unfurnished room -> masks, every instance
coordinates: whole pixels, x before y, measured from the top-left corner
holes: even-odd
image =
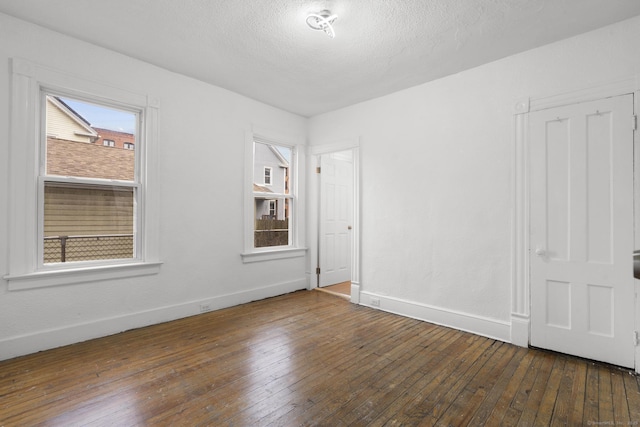
[[[0,426],[419,426],[639,425],[640,419],[640,158],[637,115],[640,104],[640,2],[636,0],[183,0],[0,0],[0,301]]]

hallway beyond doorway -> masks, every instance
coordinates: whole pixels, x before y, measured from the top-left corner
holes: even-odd
[[[351,281],[346,281],[340,283],[323,287],[316,288],[317,290],[328,293],[343,297],[350,298],[351,292]]]

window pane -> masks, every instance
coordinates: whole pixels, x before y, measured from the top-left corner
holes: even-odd
[[[44,262],[47,263],[110,259],[134,258],[134,189],[126,187],[76,186],[53,183],[45,183],[44,192]]]
[[[272,144],[260,143],[256,142],[254,153],[254,191],[263,192],[268,192],[280,194],[289,194],[289,183],[291,171],[290,165],[291,161],[291,148]]]
[[[51,263],[111,259],[126,259],[135,257],[134,245],[136,192],[134,188],[116,185],[70,184],[57,177],[69,177],[136,182],[135,163],[135,152],[124,144],[135,144],[136,114],[103,106],[47,94],[46,99],[46,136],[44,194],[41,207],[43,211],[43,237],[44,243],[43,260],[45,264]]]
[[[125,142],[135,144],[135,131],[136,115],[130,112],[117,110],[102,106],[49,95],[46,104],[46,174],[51,175],[134,181],[135,159],[135,152],[124,147]]]
[[[256,215],[255,224],[254,243],[255,247],[286,246],[290,244],[289,239],[289,217],[287,216],[289,203],[288,199],[269,200],[260,198],[255,198],[255,209]]]
[[[291,245],[290,221],[291,217],[291,199],[284,196],[290,194],[291,166],[291,148],[272,144],[255,142],[254,149],[254,174],[253,189],[254,193],[263,193],[254,195],[254,248]]]

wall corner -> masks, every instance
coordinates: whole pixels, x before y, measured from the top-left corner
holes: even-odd
[[[529,343],[529,329],[530,321],[529,316],[521,315],[515,313],[511,313],[511,343],[518,346],[523,347],[528,347]]]

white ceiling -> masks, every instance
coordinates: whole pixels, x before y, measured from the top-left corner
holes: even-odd
[[[640,14],[640,0],[260,0],[0,0],[0,11],[86,41],[210,83],[304,116],[312,116],[406,88]],[[310,30],[305,23],[306,13],[329,9],[339,17],[334,25],[336,37],[332,40],[322,32]]]

